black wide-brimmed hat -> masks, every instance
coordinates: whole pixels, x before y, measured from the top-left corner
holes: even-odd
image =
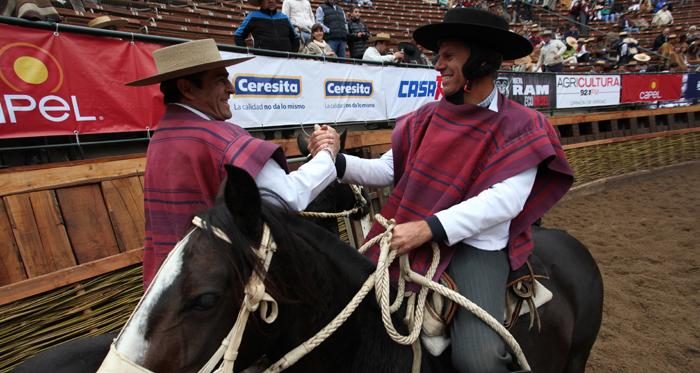
[[[413,35],[416,42],[426,48],[435,52],[439,52],[439,42],[446,40],[460,39],[474,45],[490,49],[502,54],[504,60],[512,60],[529,55],[533,49],[532,44],[525,38],[509,30],[509,23],[506,19],[491,12],[470,8],[456,8],[446,12],[443,22],[426,25],[415,30]]]
[[[413,44],[409,42],[400,42],[398,45],[398,50],[403,51],[404,55],[405,58],[410,61],[413,60],[418,60],[422,54],[418,47]]]

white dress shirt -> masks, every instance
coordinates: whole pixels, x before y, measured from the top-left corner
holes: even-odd
[[[435,214],[446,233],[447,238],[445,242],[451,246],[459,242],[467,244],[483,250],[492,251],[503,249],[508,243],[511,220],[521,212],[531,191],[534,184],[537,172],[536,166],[521,173],[496,184],[477,195],[447,209]],[[394,180],[393,159],[393,152],[390,150],[378,159],[362,159],[354,156],[344,155],[346,162],[346,169],[341,182],[363,185],[371,187],[380,188],[393,185]],[[498,112],[497,101],[492,93],[488,108],[493,111]]]
[[[333,160],[328,152],[322,150],[318,155],[297,170],[287,174],[273,158],[269,159],[254,179],[259,188],[264,188],[277,194],[289,207],[292,212],[304,211],[308,205],[315,198],[331,183],[336,179],[337,175]],[[262,198],[280,208],[287,208],[274,197],[261,193]],[[189,110],[203,118],[209,120],[213,119],[200,111],[184,104],[176,103],[176,104]]]
[[[396,57],[392,54],[382,56],[378,50],[374,47],[368,47],[363,56],[363,60],[377,61],[388,62],[396,62]]]

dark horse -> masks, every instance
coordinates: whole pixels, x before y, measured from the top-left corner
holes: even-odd
[[[253,364],[264,354],[273,362],[312,336],[323,327],[342,309],[376,268],[372,262],[325,230],[300,218],[282,213],[262,201],[253,179],[243,170],[227,165],[229,181],[224,189],[225,204],[219,204],[199,216],[210,226],[219,227],[233,243],[224,243],[209,230],[195,229],[163,267],[116,344],[117,350],[132,361],[154,372],[196,372],[205,364],[233,325],[241,303],[243,287],[253,273],[262,273],[263,267],[252,249],[259,247],[263,222],[268,225],[278,247],[265,278],[266,291],[279,303],[279,317],[271,324],[264,323],[256,312],[251,314],[245,330],[236,365],[237,372]],[[529,316],[523,316],[511,331],[518,340],[534,372],[583,372],[601,323],[603,295],[602,278],[593,258],[583,245],[565,232],[534,227],[533,236],[537,253],[546,266],[552,279],[541,282],[554,293],[554,298],[539,309],[542,320],[541,332],[528,331]],[[287,370],[291,372],[406,372],[411,370],[412,348],[392,341],[384,329],[374,294],[370,292],[351,317],[329,338]],[[454,372],[449,363],[449,350],[438,358],[422,353],[421,372]],[[394,314],[394,324],[401,333],[408,334],[399,315]],[[72,372],[93,372],[95,367],[85,368],[75,367]],[[54,363],[43,361],[34,366],[52,367]]]

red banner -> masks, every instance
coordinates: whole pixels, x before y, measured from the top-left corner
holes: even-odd
[[[57,35],[53,32],[0,24],[0,138],[26,137],[56,135],[88,134],[133,131],[145,131],[146,127],[154,128],[165,109],[158,85],[146,87],[125,87],[124,83],[155,74],[156,70],[151,53],[163,46],[125,40],[78,35],[62,32]]]
[[[666,101],[681,100],[682,82],[683,74],[664,74],[662,75],[623,75],[622,82],[621,101],[623,103]]]

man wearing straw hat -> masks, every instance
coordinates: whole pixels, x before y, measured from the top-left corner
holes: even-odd
[[[552,38],[552,33],[550,30],[546,30],[543,34],[543,46],[540,53],[540,58],[537,65],[533,71],[539,71],[543,65],[545,68],[544,72],[562,72],[564,68],[563,63],[563,59],[562,57],[566,50],[566,46],[560,41]]]
[[[392,62],[401,62],[404,57],[404,53],[400,51],[385,55],[389,50],[391,44],[396,44],[396,40],[392,39],[390,34],[381,33],[376,36],[368,38],[369,43],[374,42],[374,46],[369,47],[365,52],[362,59],[371,61]]]
[[[88,23],[88,27],[95,28],[110,30],[118,30],[124,27],[128,24],[128,20],[121,18],[114,18],[114,19],[109,16],[101,16],[95,18]]]
[[[637,61],[637,72],[641,73],[645,72],[648,67],[648,62],[652,58],[648,55],[644,53],[638,53],[633,56],[633,59]]]
[[[226,120],[233,117],[228,101],[235,92],[226,67],[246,61],[252,57],[223,60],[213,39],[206,39],[171,46],[154,51],[153,56],[159,74],[126,84],[130,86],[145,86],[159,83],[166,108],[148,148],[144,190],[145,231],[146,235],[143,268],[144,286],[149,285],[158,267],[188,227],[192,212],[212,206],[221,182],[227,176],[223,165],[231,164],[244,169],[254,178],[258,186],[276,192],[291,210],[300,211],[336,178],[336,173],[333,161],[339,147],[339,142],[328,148],[297,171],[289,173],[283,149],[278,145],[254,138],[244,129]],[[272,200],[278,207],[280,202]]]
[[[275,0],[249,0],[248,4],[254,6],[260,5],[260,9],[252,12],[247,16],[241,25],[236,31],[234,35],[234,40],[237,46],[245,47],[247,35],[252,35],[254,40],[254,48],[298,53],[300,44],[300,38],[297,34],[288,16],[283,13],[277,11],[277,5]]]
[[[336,164],[341,181],[379,187],[396,186],[381,213],[386,219],[396,219],[391,246],[399,255],[407,253],[413,270],[424,275],[430,260],[430,240],[439,244],[441,257],[435,277],[444,271],[454,280],[460,293],[501,321],[504,315],[505,299],[504,289],[510,270],[519,268],[533,249],[529,226],[563,196],[573,182],[573,176],[554,129],[542,114],[509,100],[499,92],[494,82],[503,60],[512,60],[528,55],[533,46],[523,37],[509,31],[507,20],[492,13],[470,8],[457,8],[447,12],[442,22],[419,27],[412,35],[418,43],[440,55],[435,68],[441,74],[443,97],[397,119],[392,135],[392,149],[377,160],[339,155]],[[491,328],[467,310],[459,308],[451,324],[452,364],[458,372],[507,372],[516,369],[503,341]],[[315,131],[310,140],[310,150],[321,148],[338,133]],[[375,244],[364,254],[377,263],[379,250]],[[367,240],[384,231],[382,226],[375,223]],[[397,260],[390,270],[394,286],[398,278]],[[544,187],[546,192],[537,194]]]

